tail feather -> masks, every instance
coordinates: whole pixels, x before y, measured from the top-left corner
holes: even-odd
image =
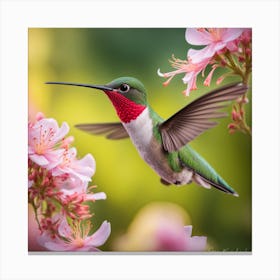
[[[238,193],[232,188],[220,177],[218,177],[218,181],[217,183],[210,180],[200,175],[202,180],[221,191],[225,192],[226,193],[231,194],[237,197],[239,197]]]
[[[179,157],[181,164],[189,169],[193,170],[194,174],[194,180],[200,185],[208,188],[207,184],[212,186],[222,191],[233,195],[238,196],[237,192],[222,178],[206,160],[188,145],[185,145],[179,152]],[[196,175],[198,179],[196,180]]]

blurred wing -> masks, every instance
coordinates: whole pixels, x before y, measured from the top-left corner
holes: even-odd
[[[211,128],[217,125],[217,122],[210,121],[209,119],[226,117],[228,115],[224,112],[219,112],[218,109],[224,108],[227,104],[219,104],[223,102],[234,100],[245,93],[248,88],[247,86],[240,83],[234,83],[212,91],[197,99],[192,102],[168,119],[159,125],[159,129],[161,133],[164,149],[169,152],[172,152],[178,150],[206,130]]]
[[[117,140],[126,138],[130,137],[125,129],[122,124],[123,123],[94,123],[92,124],[78,124],[74,126],[81,130],[82,130],[91,134],[98,135],[106,135],[106,139]]]

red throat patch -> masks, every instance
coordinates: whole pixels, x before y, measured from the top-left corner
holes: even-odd
[[[105,91],[105,92],[111,101],[115,108],[118,115],[122,122],[127,123],[128,123],[132,120],[135,120],[143,111],[146,107],[146,106],[139,104],[136,103],[115,91]]]

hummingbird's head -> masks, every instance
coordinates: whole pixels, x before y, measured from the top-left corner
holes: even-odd
[[[112,89],[122,95],[126,98],[137,104],[145,105],[145,107],[147,103],[146,96],[146,90],[143,84],[138,79],[131,77],[121,77],[116,79],[105,85],[107,87]]]
[[[66,85],[86,87],[101,90],[108,96],[115,108],[118,115],[122,122],[127,123],[137,118],[144,110],[147,106],[146,91],[144,86],[138,79],[131,77],[121,77],[114,80],[107,84],[103,85],[96,85],[75,83],[61,82],[47,82],[47,84],[53,84]]]

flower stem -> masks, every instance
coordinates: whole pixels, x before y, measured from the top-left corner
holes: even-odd
[[[224,54],[227,59],[226,61],[225,59],[226,66],[231,69],[237,75],[241,77],[242,81],[243,84],[248,85],[249,83],[249,79],[251,71],[251,64],[247,55],[246,58],[246,65],[244,71],[242,71],[241,67],[236,63],[232,55],[229,51],[228,51]],[[238,102],[238,110],[240,114],[241,118],[238,122],[237,125],[238,129],[243,132],[249,134],[251,137],[251,129],[248,125],[246,121],[245,104],[244,100],[247,98],[247,92],[243,94],[242,101]]]
[[[37,209],[38,209],[32,201],[31,204],[34,210],[35,218],[36,221],[38,225],[39,230],[42,231],[41,225],[38,217],[38,213]]]
[[[234,59],[229,51],[228,50],[225,54],[225,57],[228,59],[229,63],[227,63],[227,66],[233,70],[236,74],[241,76],[242,79],[244,79],[244,74],[239,66],[235,63]]]
[[[242,112],[245,112],[242,114],[242,118],[239,125],[240,125],[241,130],[245,132],[246,133],[248,133],[251,137],[251,129],[246,122],[246,116],[245,111],[244,104],[240,104],[239,102],[239,108],[241,109],[238,109]]]

